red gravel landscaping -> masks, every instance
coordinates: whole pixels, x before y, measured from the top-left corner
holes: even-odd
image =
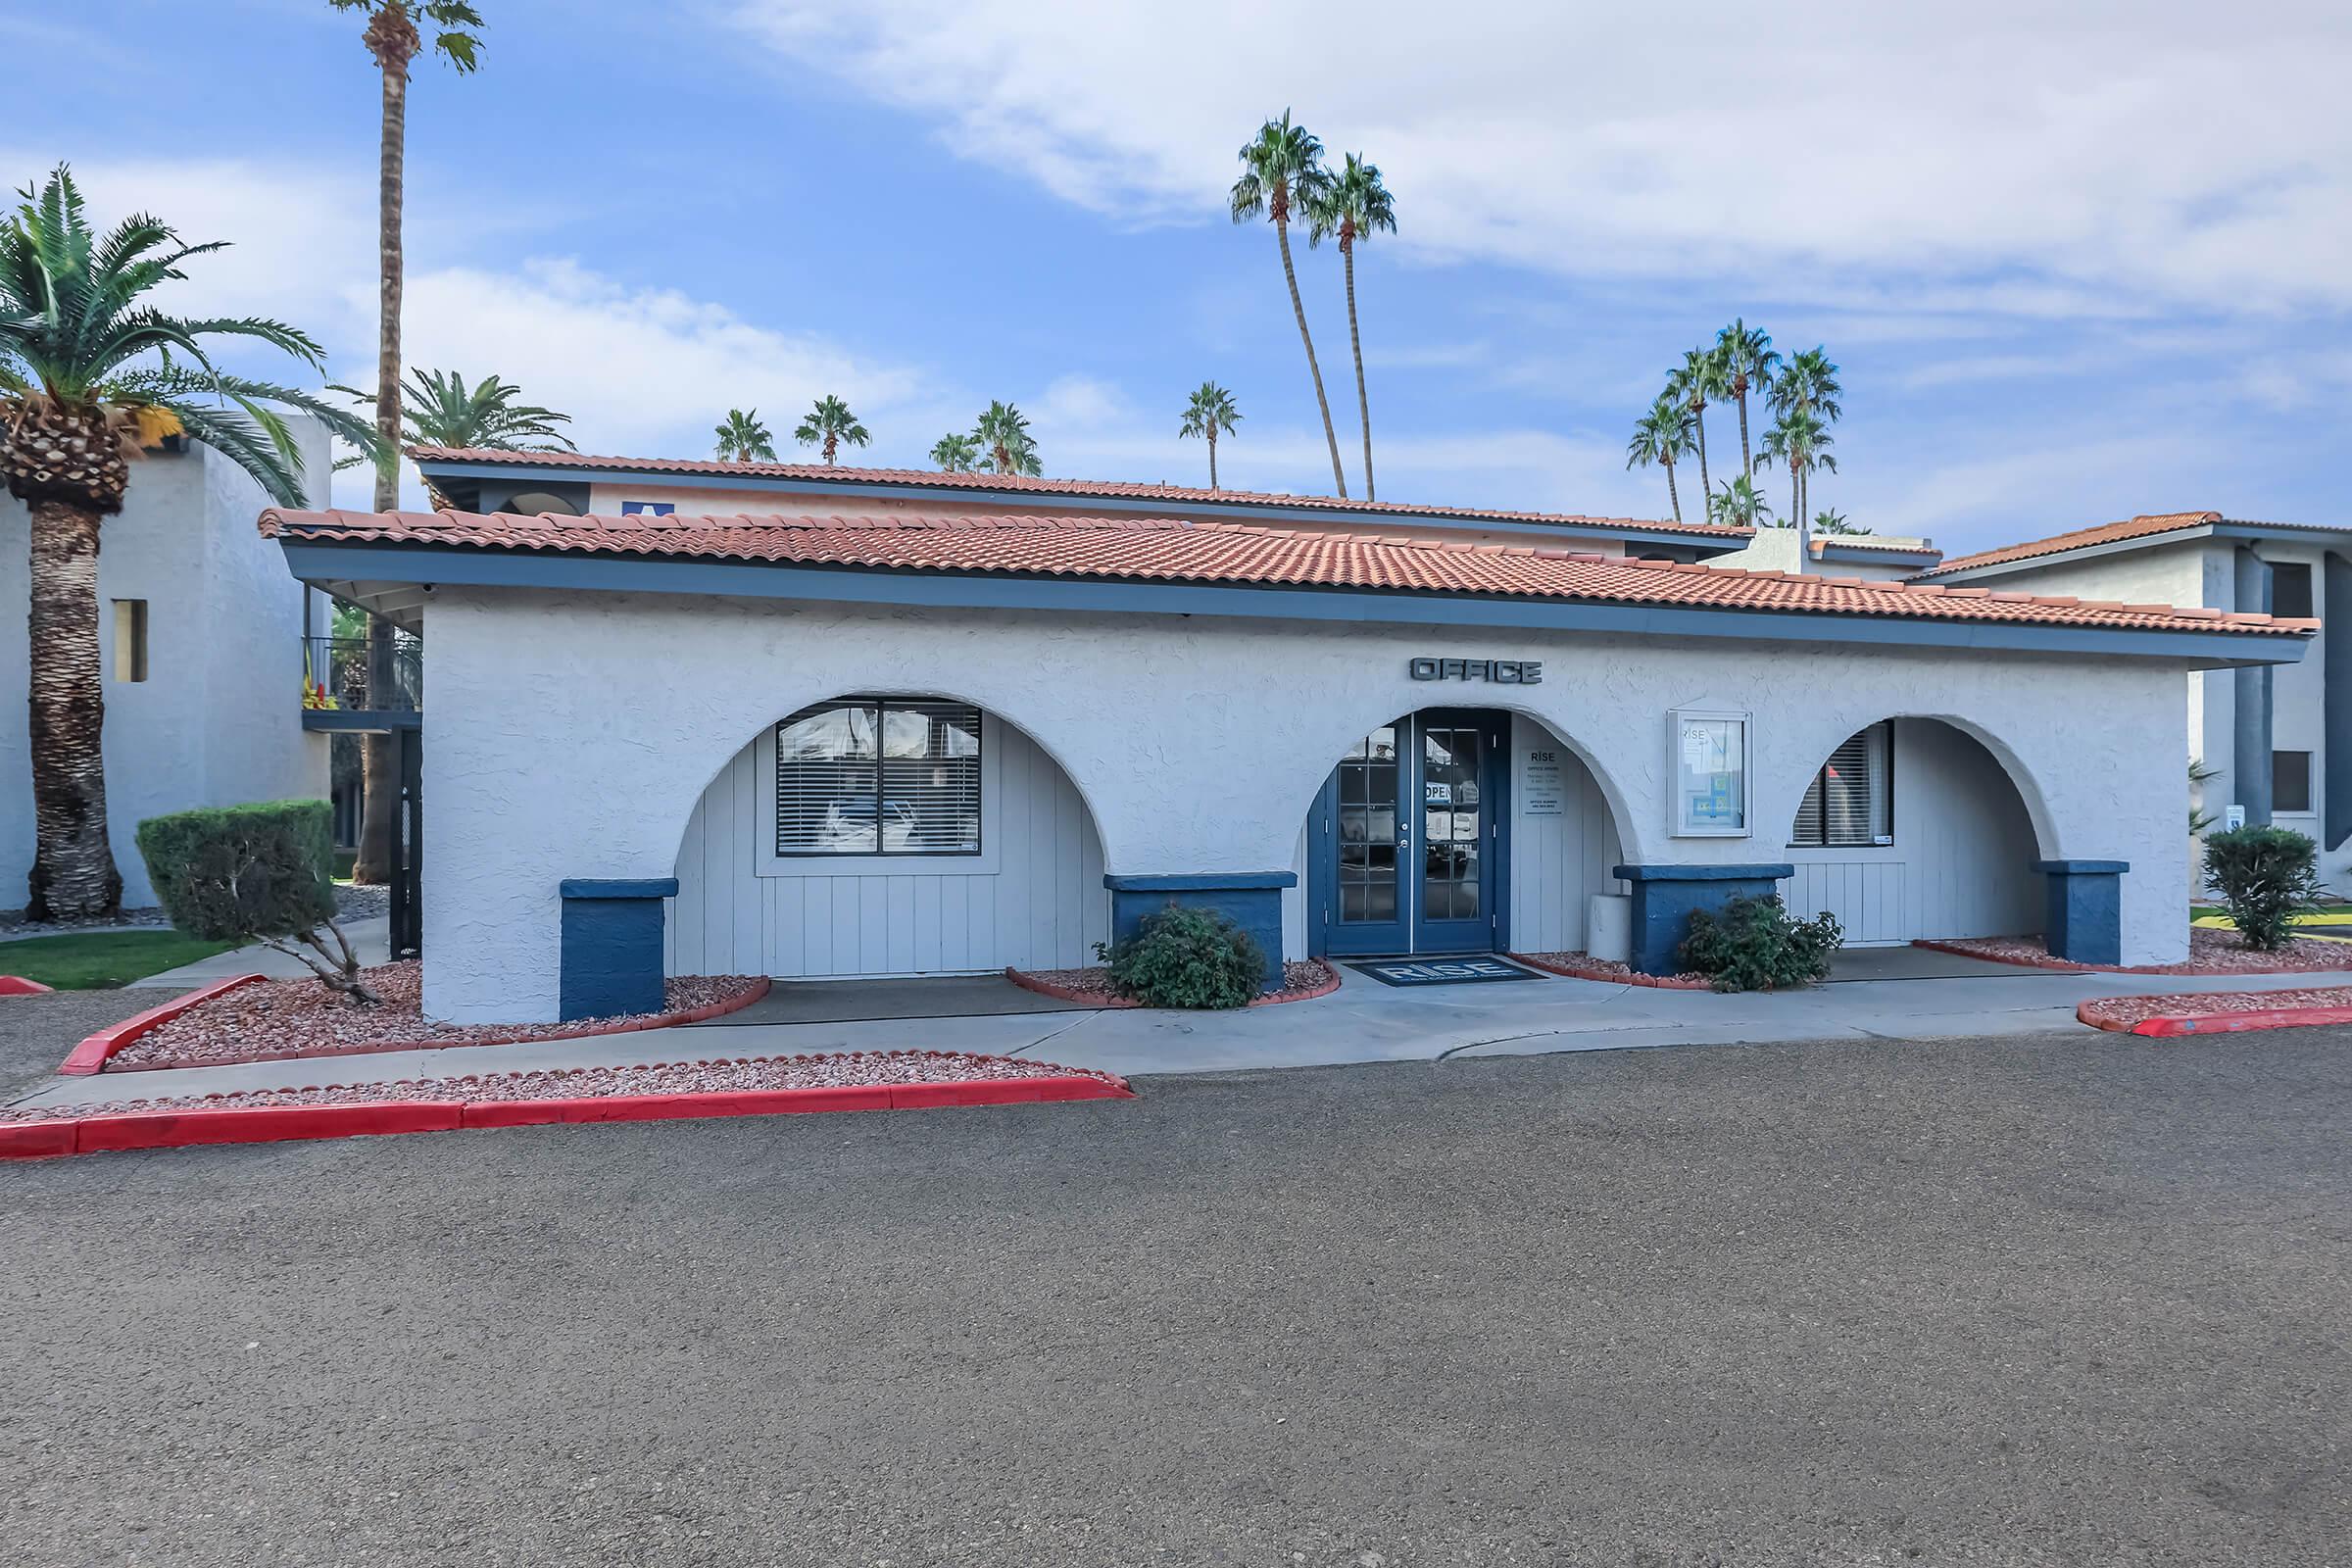
[[[123,1047],[104,1063],[105,1071],[205,1065],[391,1050],[505,1044],[653,1026],[680,1014],[757,996],[769,982],[757,976],[684,976],[665,981],[665,1011],[552,1024],[444,1025],[426,1021],[421,1008],[421,964],[416,959],[366,968],[362,976],[382,1000],[375,1007],[354,1007],[312,979],[273,980],[242,985],[168,1021]]]
[[[2342,1009],[2352,1013],[2352,987],[2321,987],[2255,992],[2176,994],[2098,999],[2082,1003],[2077,1009],[2081,1021],[2102,1028],[2126,1030],[2150,1018],[2267,1012],[2277,1010]]]
[[[1005,974],[1014,984],[1045,995],[1105,1008],[1136,1008],[1144,1004],[1117,992],[1111,985],[1106,966],[1026,972],[1007,967]],[[1280,990],[1255,997],[1247,1005],[1255,1006],[1307,1000],[1329,994],[1340,985],[1337,970],[1320,959],[1287,961],[1284,966],[1286,985]]]
[[[1653,988],[1706,990],[1711,989],[1711,981],[1703,974],[1684,973],[1666,976],[1654,976],[1636,971],[1622,961],[1597,959],[1580,952],[1552,952],[1532,954],[1512,953],[1508,956],[1529,966],[1570,978]]]
[[[2190,959],[2170,965],[2127,966],[2076,964],[2053,957],[2038,937],[2014,937],[1943,940],[1918,943],[1922,947],[2009,963],[2066,971],[2195,975],[2256,974],[2352,970],[2352,944],[2296,937],[2277,952],[2267,953],[2245,947],[2235,932],[2194,927],[2189,933]]]
[[[1039,1061],[972,1054],[903,1051],[592,1067],[94,1102],[0,1108],[0,1122],[19,1123],[176,1110],[312,1106],[398,1102],[431,1102],[552,1100],[1013,1080],[1036,1078],[1085,1078],[1124,1087],[1116,1075]]]

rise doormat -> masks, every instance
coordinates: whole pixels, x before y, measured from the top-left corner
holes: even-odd
[[[1542,979],[1542,974],[1490,956],[1441,958],[1405,958],[1351,960],[1349,966],[1389,986],[1415,987]]]

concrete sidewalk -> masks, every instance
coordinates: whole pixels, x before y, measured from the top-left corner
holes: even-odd
[[[1177,1073],[1690,1045],[1770,1043],[1846,1038],[1909,1041],[2086,1030],[2073,1018],[2076,1003],[2092,997],[2352,985],[2352,971],[2211,977],[2052,973],[2021,969],[1952,978],[1843,982],[1793,993],[1726,996],[1552,978],[1517,983],[1405,989],[1387,987],[1342,964],[1342,990],[1314,1001],[1216,1014],[1121,1009],[799,1024],[733,1023],[723,1018],[696,1026],[559,1041],[140,1072],[53,1081],[17,1102],[35,1104],[585,1066],[847,1051],[922,1049],[1015,1054],[1125,1074]]]

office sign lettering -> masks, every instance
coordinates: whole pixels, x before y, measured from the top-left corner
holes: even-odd
[[[1542,662],[1465,659],[1414,658],[1408,661],[1408,674],[1416,681],[1457,680],[1525,685],[1542,683]]]

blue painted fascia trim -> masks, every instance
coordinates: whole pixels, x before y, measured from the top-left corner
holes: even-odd
[[[1073,612],[1132,612],[1345,622],[1579,631],[1676,638],[1707,637],[1983,651],[2055,652],[2179,660],[2198,668],[2298,662],[2311,639],[2296,635],[2053,626],[1832,613],[1782,612],[1328,588],[1259,588],[1078,578],[775,565],[746,563],[317,542],[288,538],[280,541],[294,576],[310,581],[392,580],[406,583],[788,599],[868,605]]]
[[[421,730],[422,714],[414,710],[303,710],[301,713],[303,729],[317,732],[368,732],[382,733],[397,730]]]
[[[2045,859],[2033,861],[2033,869],[2038,872],[2071,875],[2121,874],[2129,872],[2131,868],[2130,862],[2118,860],[2075,859]]]
[[[1502,529],[1517,532],[1569,534],[1690,548],[1705,557],[1736,552],[1750,543],[1748,538],[1690,534],[1675,530],[1599,523],[1456,515],[1441,512],[1371,511],[1346,506],[1303,508],[1272,503],[1178,501],[1129,497],[1069,495],[939,484],[827,480],[514,465],[431,463],[417,465],[426,477],[513,477],[540,484],[556,481],[730,490],[758,489],[789,494],[922,500],[926,498],[998,505],[1009,512],[1048,510],[1093,514],[1111,513],[1214,516],[1265,522],[1349,520],[1409,526]]]
[[[569,900],[623,900],[663,899],[678,896],[679,882],[674,878],[655,879],[564,879],[560,885],[561,897]]]
[[[1255,872],[1139,875],[1104,874],[1103,885],[1113,891],[1142,892],[1178,892],[1243,889],[1287,889],[1297,885],[1298,878],[1294,870]]]
[[[1741,880],[1780,880],[1791,877],[1796,873],[1792,862],[1746,864],[1692,864],[1659,863],[1620,864],[1612,867],[1612,877],[1632,882]]]
[[[1815,556],[1815,560],[1824,564],[1841,562],[1860,564],[1902,565],[1924,568],[1932,566],[1943,559],[1943,553],[1937,549],[1912,550],[1866,549],[1823,545]]]

